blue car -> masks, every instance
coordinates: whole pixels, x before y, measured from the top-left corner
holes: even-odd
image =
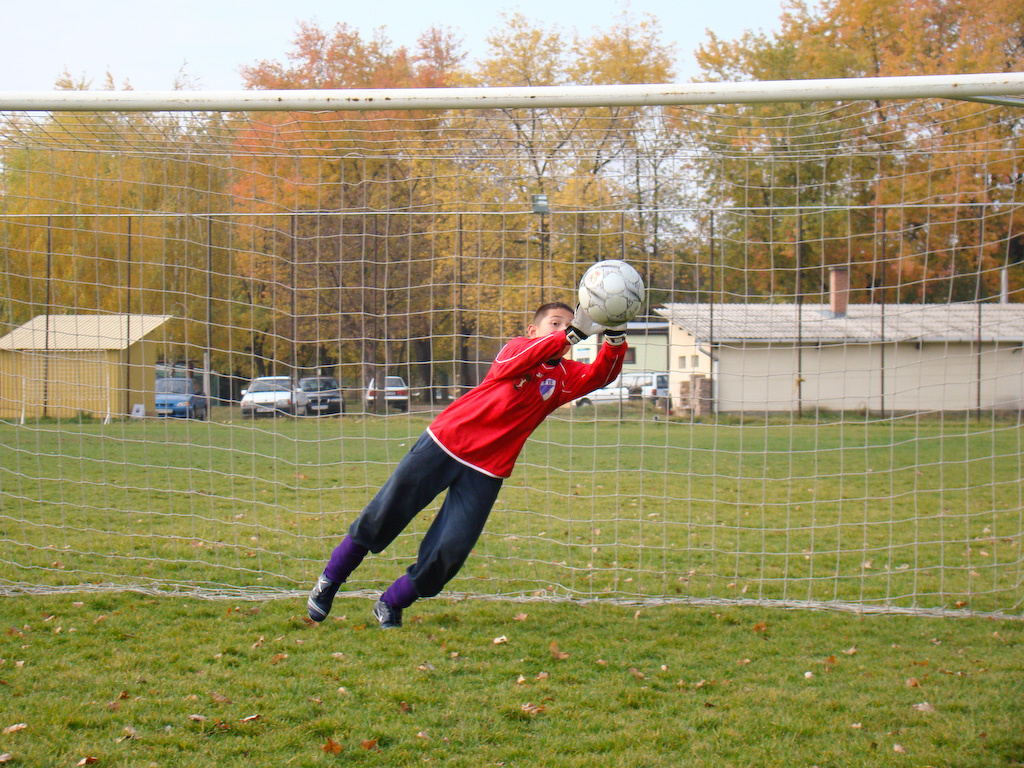
[[[155,396],[155,407],[157,416],[166,416],[204,420],[208,417],[208,401],[193,378],[169,378],[156,379]]]

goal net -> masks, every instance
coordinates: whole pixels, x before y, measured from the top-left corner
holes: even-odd
[[[1002,77],[693,86],[487,93],[472,92],[168,94],[69,93],[0,98],[0,593],[113,589],[254,599],[304,595],[350,523],[438,411],[481,379],[502,342],[523,332],[539,303],[574,300],[574,288],[588,264],[624,257],[646,275],[650,307],[627,329],[630,351],[619,386],[557,411],[531,438],[475,552],[448,593],[479,597],[746,603],[867,611],[1020,616],[1024,602],[1022,455],[1024,444],[1024,135],[1023,80]],[[359,592],[381,589],[409,563],[436,507],[429,507],[385,553],[367,560],[346,588]],[[277,416],[243,410],[242,394],[261,376],[282,392]],[[597,339],[574,348],[576,359],[593,359]]]

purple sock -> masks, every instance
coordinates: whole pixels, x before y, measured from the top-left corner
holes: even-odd
[[[412,604],[418,597],[415,587],[408,574],[403,574],[382,595],[381,600],[388,605],[394,608],[403,609]]]
[[[369,550],[355,543],[348,535],[344,540],[333,550],[328,563],[324,571],[325,576],[330,580],[336,582],[344,582],[358,566]]]

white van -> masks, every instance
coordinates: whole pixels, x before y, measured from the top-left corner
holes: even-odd
[[[665,372],[648,372],[630,372],[621,374],[620,384],[628,388],[632,398],[648,400],[657,400],[669,397],[669,374]]]

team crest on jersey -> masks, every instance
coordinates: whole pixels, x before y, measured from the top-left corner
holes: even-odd
[[[539,389],[542,399],[546,401],[550,398],[554,391],[557,383],[555,379],[551,378],[547,378],[541,381]]]

